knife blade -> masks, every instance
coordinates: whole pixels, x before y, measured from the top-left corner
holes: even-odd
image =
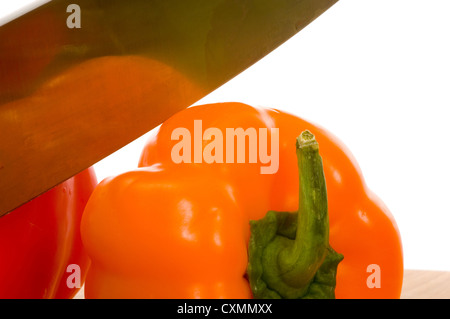
[[[0,27],[0,216],[5,214],[104,158],[152,129],[177,111],[187,107],[249,67],[298,32],[334,4],[338,0],[167,0],[163,1],[139,0],[78,0],[73,8],[74,1],[56,0],[45,4]]]

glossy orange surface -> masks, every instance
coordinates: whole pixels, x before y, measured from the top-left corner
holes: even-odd
[[[294,211],[298,209],[299,188],[295,139],[303,130],[309,130],[316,136],[323,161],[328,193],[331,246],[345,257],[338,267],[336,298],[399,298],[401,289],[403,273],[402,245],[398,229],[390,212],[367,188],[355,160],[343,144],[327,131],[290,114],[271,109],[259,109],[240,103],[220,103],[193,107],[178,113],[162,124],[145,147],[139,164],[142,168],[103,181],[95,191],[88,204],[82,222],[82,237],[92,260],[92,266],[86,281],[86,298],[249,298],[251,294],[245,275],[250,220],[262,218],[268,210]],[[202,120],[202,129],[216,128],[224,132],[229,128],[279,128],[279,167],[275,174],[260,174],[260,167],[266,165],[260,158],[254,163],[192,163],[175,164],[170,151],[180,141],[172,139],[172,132],[177,128],[185,128],[194,133],[194,120]],[[379,266],[380,287],[372,287],[368,283],[373,265]],[[203,151],[211,141],[203,140],[201,147]],[[236,142],[235,156],[239,150]],[[192,143],[192,154],[196,146]]]

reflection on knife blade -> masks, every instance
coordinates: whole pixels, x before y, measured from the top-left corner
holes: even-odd
[[[215,0],[191,1],[183,0],[149,1],[141,0],[75,1],[81,11],[81,28],[67,28],[68,7],[73,1],[56,0],[48,3],[0,27],[0,164],[0,216],[95,163],[153,128],[181,108],[185,108],[247,68],[296,33],[338,0],[256,0],[235,1]]]

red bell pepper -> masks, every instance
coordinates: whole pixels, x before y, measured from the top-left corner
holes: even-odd
[[[88,199],[96,185],[97,181],[93,168],[89,168],[55,187],[38,197],[0,218],[0,299],[11,299],[72,298],[79,290],[75,276],[80,275],[78,283],[83,283],[90,262],[81,242],[80,231],[80,223],[82,214]]]

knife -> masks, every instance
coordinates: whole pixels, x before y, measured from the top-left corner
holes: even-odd
[[[0,217],[90,166],[146,133],[176,112],[191,105],[259,60],[299,31],[338,1],[336,0],[105,0],[53,0],[0,27]]]

